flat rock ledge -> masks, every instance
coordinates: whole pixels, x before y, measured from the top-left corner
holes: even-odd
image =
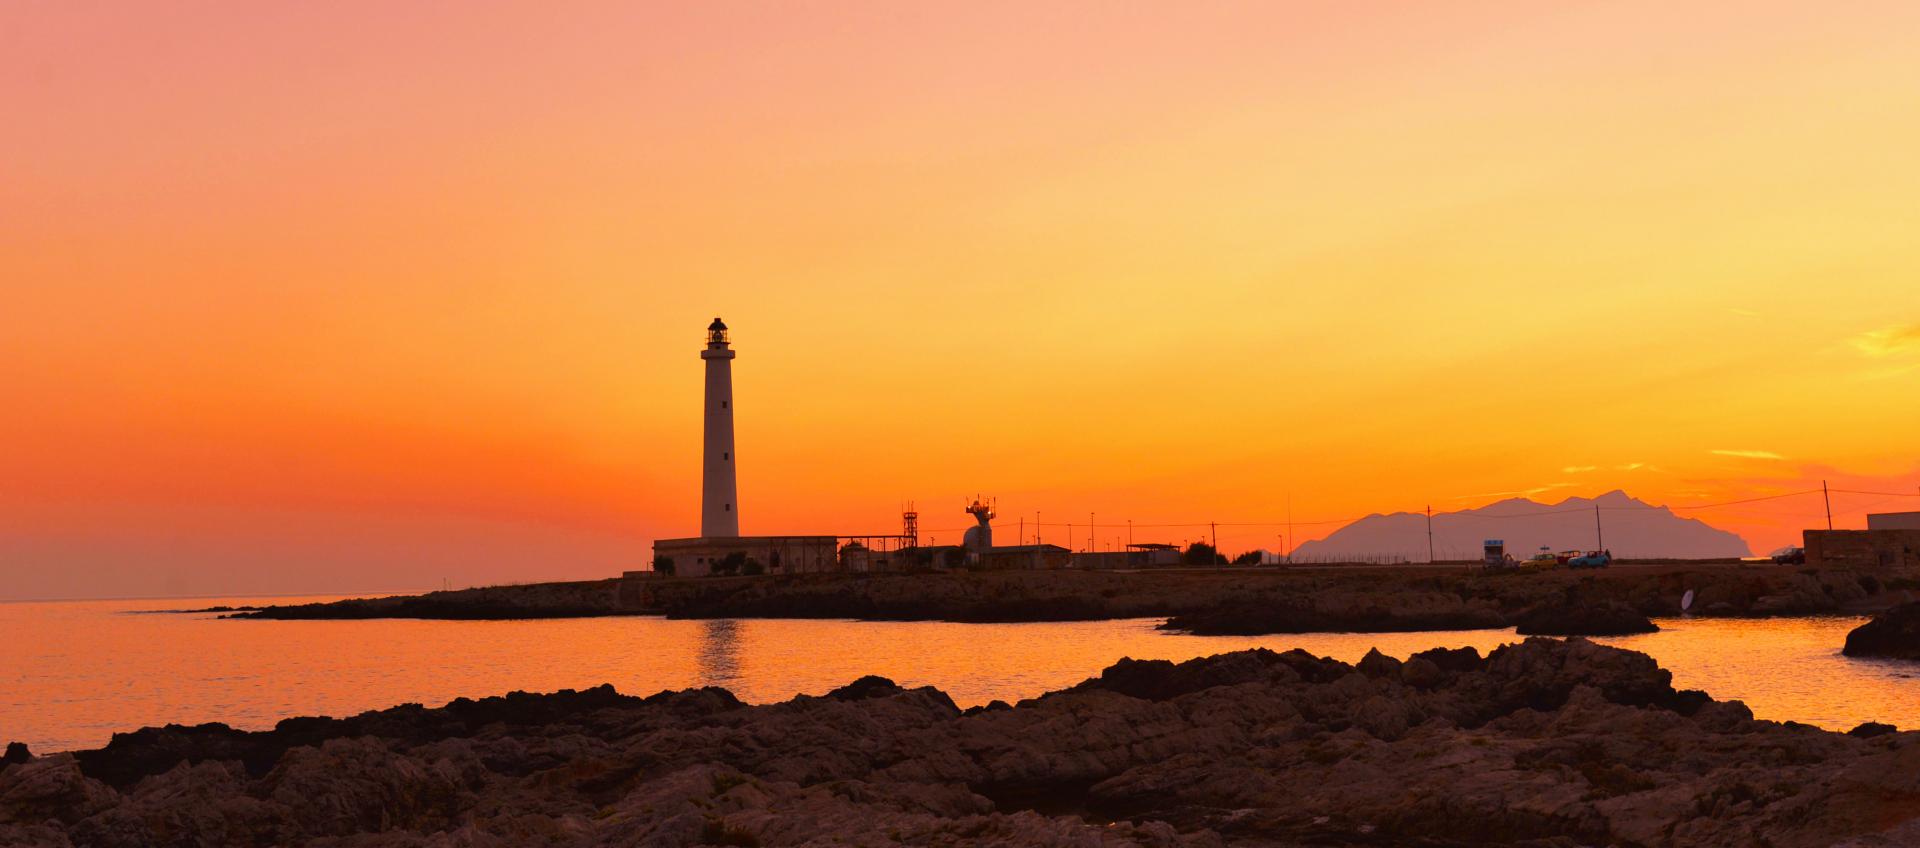
[[[1027,701],[961,710],[942,692],[865,677],[826,695],[752,706],[714,688],[632,697],[607,688],[456,701],[436,710],[409,705],[343,719],[290,718],[269,731],[245,732],[218,725],[156,727],[116,736],[104,749],[34,757],[21,748],[0,765],[0,845],[15,846],[589,846],[795,845],[1282,846],[1891,846],[1920,842],[1920,735],[1875,726],[1853,735],[1753,719],[1743,705],[1672,688],[1670,675],[1645,655],[1573,639],[1533,639],[1482,655],[1470,649],[1428,651],[1401,661],[1374,652],[1353,666],[1297,652],[1241,651],[1181,663],[1123,660],[1082,684]]]
[[[1920,602],[1902,604],[1873,617],[1870,621],[1849,632],[1844,643],[1843,655],[1855,657],[1879,657],[1912,660],[1920,660]]]

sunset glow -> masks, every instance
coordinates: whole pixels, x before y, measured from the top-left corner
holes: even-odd
[[[915,501],[934,540],[957,543],[970,495],[996,496],[1009,543],[1019,521],[1103,525],[1099,540],[1187,541],[1213,522],[1228,553],[1318,538],[1370,512],[1464,509],[1519,495],[1548,503],[1620,489],[1652,504],[1706,504],[1832,487],[1835,526],[1862,527],[1866,511],[1920,510],[1920,240],[1914,237],[1920,193],[1920,6],[1912,3],[1198,4],[1171,18],[1116,4],[967,4],[965,15],[909,4],[485,4],[456,17],[398,4],[14,4],[0,18],[0,435],[0,598],[395,589],[611,575],[645,562],[652,538],[693,535],[699,523],[702,328],[718,314],[732,327],[743,533],[895,533],[902,502]],[[1688,513],[1769,549],[1826,520],[1816,494]]]

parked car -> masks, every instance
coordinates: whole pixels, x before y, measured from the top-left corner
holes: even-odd
[[[1569,560],[1567,564],[1569,568],[1601,568],[1610,566],[1612,560],[1610,552],[1604,551],[1590,551],[1583,555]]]
[[[1779,548],[1770,555],[1770,560],[1776,564],[1804,564],[1806,560],[1806,555],[1803,548],[1796,546]]]
[[[1521,565],[1526,568],[1543,570],[1554,568],[1564,562],[1549,550],[1543,550],[1536,553]]]
[[[1582,556],[1582,552],[1578,550],[1569,550],[1560,552],[1556,556],[1559,564],[1564,565],[1569,564],[1572,560]]]

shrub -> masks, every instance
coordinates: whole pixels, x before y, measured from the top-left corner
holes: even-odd
[[[1187,548],[1182,557],[1182,563],[1190,565],[1206,565],[1227,564],[1226,558],[1218,553],[1213,546],[1203,542],[1194,542]]]

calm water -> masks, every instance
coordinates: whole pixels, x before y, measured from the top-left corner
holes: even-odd
[[[138,614],[141,610],[222,602],[147,601],[0,603],[0,742],[19,739],[40,752],[100,746],[114,732],[155,724],[218,721],[256,730],[293,715],[342,715],[409,702],[437,705],[457,697],[587,687],[607,682],[632,695],[702,685],[726,686],[748,702],[778,701],[799,693],[819,694],[869,672],[910,685],[935,685],[964,706],[1000,699],[1011,701],[1078,683],[1123,656],[1179,660],[1247,647],[1299,648],[1352,663],[1373,646],[1398,657],[1437,646],[1488,649],[1517,639],[1510,631],[1222,637],[1171,635],[1154,630],[1155,620],[1000,625],[780,620],[670,621],[651,617],[516,622],[366,621],[222,621],[206,615]],[[1661,633],[1599,640],[1650,654],[1675,673],[1676,685],[1743,700],[1762,718],[1790,719],[1842,730],[1871,719],[1920,729],[1920,664],[1848,659],[1838,654],[1845,635],[1861,618],[1757,620],[1666,620]]]

